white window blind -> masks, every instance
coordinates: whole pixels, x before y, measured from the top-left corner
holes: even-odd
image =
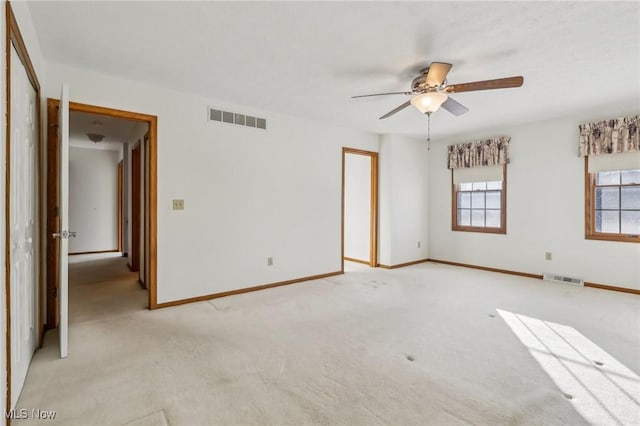
[[[478,182],[503,181],[503,165],[496,165],[494,166],[489,166],[466,168],[459,168],[453,169],[453,176],[454,184]]]
[[[626,152],[623,153],[596,155],[589,156],[588,165],[589,163],[589,173],[593,173],[606,171],[631,170],[640,169],[640,152]]]

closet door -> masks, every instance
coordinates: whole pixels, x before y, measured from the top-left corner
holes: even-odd
[[[23,386],[31,359],[36,348],[36,262],[35,258],[36,240],[36,149],[37,145],[36,98],[36,91],[31,84],[27,72],[13,45],[11,51],[11,90],[9,199],[10,207],[9,216],[10,238],[9,244],[11,335],[11,409],[15,406]]]

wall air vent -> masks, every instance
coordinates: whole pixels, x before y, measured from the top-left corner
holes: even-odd
[[[569,277],[555,274],[551,273],[543,273],[543,279],[548,281],[552,281],[561,283],[582,286],[584,285],[584,280],[579,278]]]
[[[209,107],[208,121],[214,121],[221,122],[266,130],[267,123],[265,118],[260,118],[243,114],[220,110]]]
[[[223,118],[223,122],[229,123],[233,123],[234,121],[234,113],[223,111],[222,114]]]

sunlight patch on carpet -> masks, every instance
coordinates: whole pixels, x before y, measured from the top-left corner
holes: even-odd
[[[640,423],[640,377],[597,345],[572,327],[498,309],[496,310],[560,390],[559,397],[565,397],[587,421],[593,424],[611,424],[628,425]]]

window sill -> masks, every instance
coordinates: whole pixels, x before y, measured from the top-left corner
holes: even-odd
[[[611,234],[590,234],[585,235],[585,239],[589,240],[612,241],[619,242],[623,242],[640,243],[640,236],[629,235]]]
[[[506,229],[504,228],[477,227],[457,226],[453,226],[451,231],[472,232],[483,233],[502,234],[506,234]]]

